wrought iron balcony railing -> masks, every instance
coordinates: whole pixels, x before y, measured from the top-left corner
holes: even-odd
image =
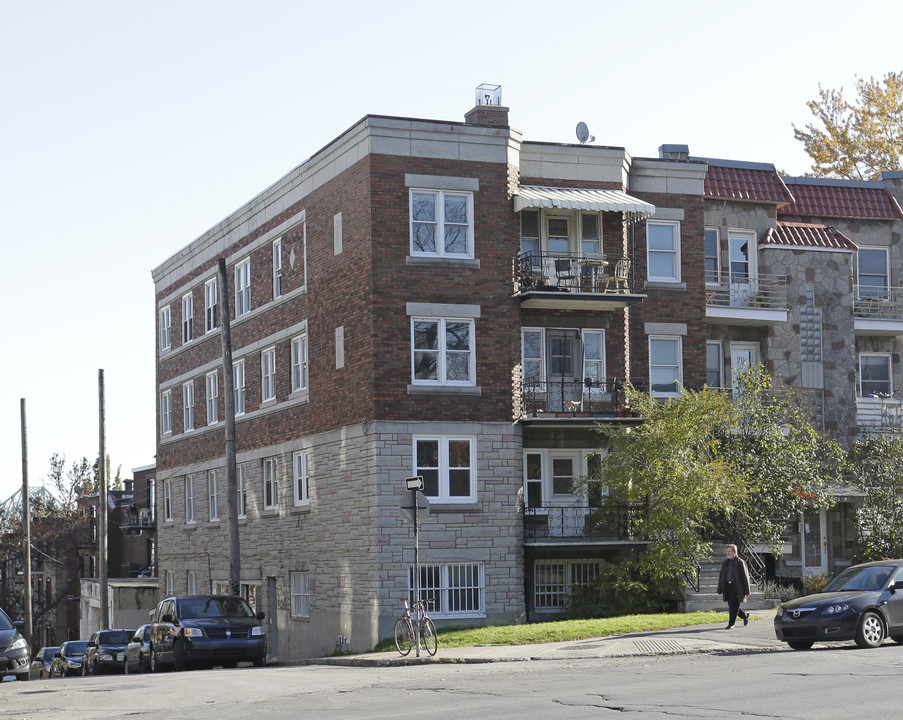
[[[645,540],[637,534],[638,520],[642,518],[647,509],[641,504],[612,501],[598,505],[580,504],[549,504],[538,507],[525,507],[524,512],[524,540],[538,540],[547,539],[621,542]]]
[[[627,405],[626,389],[630,383],[623,378],[610,377],[606,378],[587,377],[583,379],[563,378],[527,379],[521,385],[522,415],[533,416],[544,414],[567,413],[615,414],[626,409]],[[639,389],[644,389],[643,384],[632,383]]]
[[[632,293],[635,286],[632,260],[628,256],[593,254],[554,254],[536,251],[521,252],[515,260],[515,292],[539,291],[602,294]]]

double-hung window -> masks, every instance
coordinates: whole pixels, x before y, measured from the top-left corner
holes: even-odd
[[[217,279],[213,278],[205,282],[205,332],[210,332],[219,326],[218,309],[218,292]]]
[[[163,517],[164,521],[173,521],[172,482],[169,478],[163,481],[163,491],[162,495],[163,509]]]
[[[705,228],[704,233],[704,242],[705,282],[708,284],[717,284],[720,279],[720,243],[719,230],[716,228]]]
[[[859,248],[857,255],[858,283],[858,297],[867,297],[886,298],[888,294],[888,251],[883,248]]]
[[[245,368],[245,362],[244,359],[233,362],[233,398],[234,412],[236,416],[244,414],[246,405]]]
[[[306,570],[302,572],[290,572],[290,579],[291,607],[291,617],[296,618],[306,618],[310,616],[310,589],[309,574]]]
[[[706,351],[707,385],[712,388],[718,388],[723,387],[723,363],[722,346],[720,342],[706,342]]]
[[[212,425],[218,421],[218,376],[216,371],[212,371],[206,375],[206,402],[207,424]]]
[[[275,458],[268,458],[263,461],[263,505],[266,510],[276,509],[278,501],[277,472],[277,463]]]
[[[308,383],[308,341],[307,334],[305,333],[292,339],[291,344],[291,372],[292,392],[307,389]]]
[[[294,454],[293,459],[293,486],[294,506],[308,505],[309,501],[309,479],[308,472],[309,458],[307,452],[299,452]]]
[[[182,389],[183,413],[183,431],[188,432],[194,430],[195,426],[194,419],[194,385],[192,380],[183,384]]]
[[[860,381],[860,397],[889,397],[892,393],[891,358],[890,354],[880,353],[862,353],[859,357]]]
[[[475,359],[473,349],[474,323],[471,319],[421,318],[412,318],[412,381],[417,384],[475,385]]]
[[[680,282],[681,278],[680,265],[680,223],[675,221],[647,220],[647,260],[648,266],[647,277],[649,281],[668,282]]]
[[[182,341],[185,345],[193,339],[193,296],[190,292],[182,297]]]
[[[434,437],[414,437],[414,475],[423,475],[424,483],[423,494],[437,502],[472,502],[476,500],[476,437],[458,437],[434,436]]]
[[[172,342],[172,323],[171,306],[167,305],[160,310],[159,314],[160,350],[170,350]]]
[[[278,299],[282,294],[283,260],[283,250],[282,239],[280,238],[273,242],[272,248],[273,256],[273,295],[274,299]]]
[[[195,512],[194,481],[192,474],[185,476],[185,503],[186,523],[194,523],[196,519]]]
[[[161,393],[161,404],[160,408],[161,416],[161,432],[164,436],[172,433],[172,394],[171,390],[167,390]]]
[[[649,336],[649,362],[650,384],[653,395],[662,396],[673,396],[678,394],[679,386],[682,382],[682,345],[680,336]]]
[[[411,251],[412,255],[446,256],[468,258],[473,258],[473,193],[441,190],[429,190],[411,189],[410,194],[410,217]]]
[[[585,388],[584,392],[589,393],[593,387],[600,387],[605,377],[605,351],[604,330],[584,330],[582,334],[583,342],[583,372]]]
[[[207,475],[208,485],[208,517],[210,521],[219,520],[218,488],[217,475],[216,470],[210,470]]]
[[[236,500],[237,514],[239,518],[245,518],[247,509],[247,490],[245,468],[242,464],[236,467]]]
[[[276,396],[276,350],[274,346],[261,352],[261,362],[262,384],[261,400],[264,402],[275,400]]]
[[[236,264],[234,269],[235,279],[235,316],[239,317],[249,312],[251,308],[251,262],[249,258]]]
[[[543,353],[543,331],[539,329],[522,329],[522,359],[524,384],[528,388],[540,389],[539,384],[544,380]]]

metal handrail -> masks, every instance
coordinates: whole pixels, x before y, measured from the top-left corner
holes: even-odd
[[[515,292],[543,291],[598,294],[632,293],[634,286],[634,264],[629,256],[597,253],[579,253],[555,254],[543,251],[522,252],[514,259]]]
[[[788,309],[787,275],[755,274],[742,274],[734,273],[728,276],[706,277],[706,306],[711,307],[726,307],[756,309]]]
[[[641,541],[645,539],[636,533],[639,516],[647,512],[643,503],[630,503],[619,501],[611,501],[596,505],[584,503],[546,503],[536,507],[528,506],[524,508],[524,538],[528,540],[543,539],[582,539],[598,541]]]
[[[903,288],[899,287],[873,286],[858,285],[854,285],[854,296],[853,307],[854,317],[862,319],[895,320],[903,320]]]
[[[521,385],[522,414],[533,415],[544,413],[615,413],[627,407],[627,389],[631,386],[644,390],[644,383],[632,383],[625,378],[617,377],[598,378],[594,377],[576,378],[531,378],[524,380]]]

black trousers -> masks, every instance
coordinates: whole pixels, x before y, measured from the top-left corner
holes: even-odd
[[[739,616],[741,620],[745,619],[749,616],[740,606],[741,601],[735,595],[731,594],[727,596],[727,600],[729,611],[729,620],[728,625],[732,627],[735,623],[738,616]]]

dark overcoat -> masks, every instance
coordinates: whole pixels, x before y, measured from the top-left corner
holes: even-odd
[[[722,564],[719,576],[717,591],[727,602],[730,592],[739,601],[750,594],[750,582],[747,565],[744,560],[737,557],[731,559],[726,559]]]

